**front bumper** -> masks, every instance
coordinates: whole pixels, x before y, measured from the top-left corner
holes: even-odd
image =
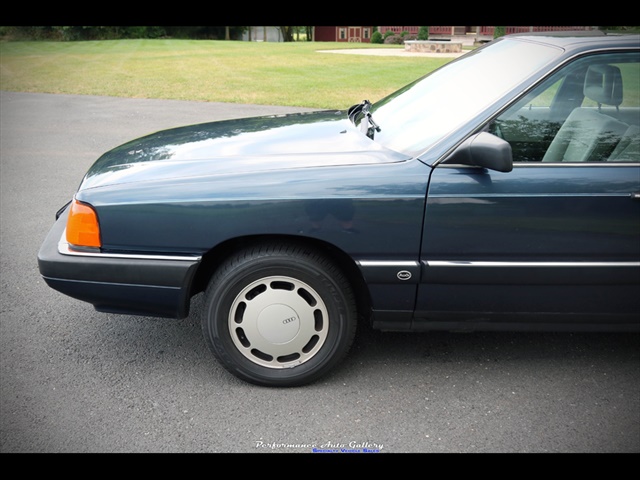
[[[68,214],[68,208],[62,212],[43,243],[38,254],[38,266],[43,279],[52,288],[66,295],[91,304],[99,311],[135,315],[176,318],[184,318],[189,314],[190,286],[201,259],[199,256],[134,255],[120,254],[76,252],[69,249],[63,238]]]

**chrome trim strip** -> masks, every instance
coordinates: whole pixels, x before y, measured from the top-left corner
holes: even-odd
[[[446,199],[462,199],[505,198],[550,198],[550,193],[518,193],[517,195],[512,193],[475,193],[473,194],[435,194],[431,195],[431,198]],[[594,193],[553,193],[552,195],[557,198],[562,197],[572,198],[583,197],[594,197]],[[616,198],[620,197],[624,198],[628,198],[632,195],[628,193],[613,193],[607,194],[598,195],[598,198],[602,198],[607,197]]]
[[[527,168],[550,167],[579,167],[598,168],[602,168],[614,166],[619,167],[637,167],[639,162],[623,161],[604,161],[602,162],[525,162],[514,162],[514,168]]]
[[[414,267],[418,267],[420,262],[414,261],[388,261],[366,260],[360,260],[356,262],[363,267],[397,267],[401,268]]]
[[[105,253],[99,252],[89,252],[72,250],[69,245],[65,240],[66,229],[58,243],[58,252],[63,255],[78,256],[92,258],[132,259],[147,260],[183,261],[200,261],[202,257],[199,255],[190,256],[172,255],[156,255],[134,254]]]
[[[501,267],[505,268],[514,267],[640,267],[640,262],[511,262],[489,261],[425,261],[426,266],[433,267]]]
[[[610,162],[605,161],[603,162],[553,162],[513,162],[513,168],[523,168],[562,167],[570,167],[575,168],[579,167],[600,168],[615,166],[618,167],[638,167],[638,162],[621,161],[617,162],[612,161]],[[479,169],[483,167],[472,166],[463,164],[450,164],[442,163],[437,165],[441,168],[453,168],[457,169],[462,168],[468,168]]]

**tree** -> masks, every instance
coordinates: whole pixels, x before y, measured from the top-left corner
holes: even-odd
[[[289,26],[281,26],[277,28],[279,28],[281,33],[283,37],[283,41],[286,42],[293,42],[294,40],[293,35],[294,33],[297,29],[297,27]]]
[[[306,41],[312,41],[313,39],[313,27],[311,26],[308,26],[304,27],[306,31]]]

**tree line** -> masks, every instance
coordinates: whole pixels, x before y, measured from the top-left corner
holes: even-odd
[[[129,39],[147,38],[151,39],[164,38],[222,40],[240,40],[249,27],[245,26],[8,26],[0,27],[0,36],[6,39],[21,40],[42,40],[65,41],[98,40]],[[311,27],[279,26],[284,41],[296,41],[302,39],[311,40]]]
[[[241,40],[244,33],[248,31],[250,27],[246,26],[0,26],[0,38],[7,40],[41,40],[64,41],[131,39],[146,38],[150,39],[165,38],[214,40]],[[284,42],[291,42],[304,40],[309,41],[313,38],[311,26],[277,26]],[[392,32],[379,32],[375,26],[371,43],[393,43]],[[638,32],[640,27],[617,27],[598,27],[603,30],[626,31]],[[421,27],[417,39],[424,40],[428,39],[428,27]],[[503,36],[505,27],[495,27],[494,37]],[[403,40],[407,32],[395,36]]]

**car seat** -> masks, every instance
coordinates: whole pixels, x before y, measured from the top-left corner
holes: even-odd
[[[611,65],[591,65],[586,74],[583,90],[584,96],[598,103],[598,107],[580,107],[573,110],[563,124],[544,155],[542,162],[586,162],[606,160],[614,149],[627,129],[628,125],[600,111],[602,105],[615,106],[617,109],[622,102],[622,78],[619,68]]]
[[[608,160],[614,162],[640,162],[640,127],[636,125],[630,125],[626,131],[610,156]]]

